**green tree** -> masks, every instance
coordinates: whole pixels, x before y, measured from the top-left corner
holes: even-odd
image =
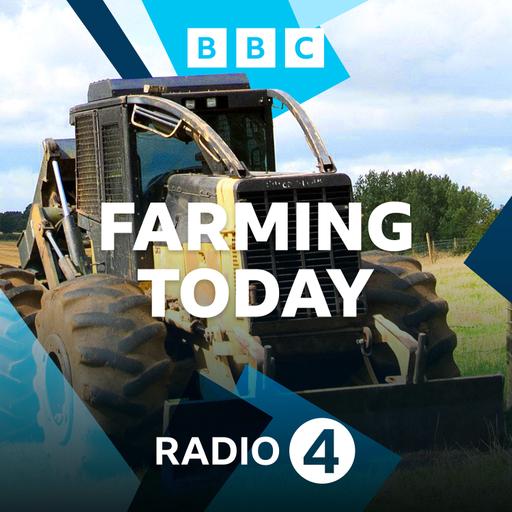
[[[30,211],[30,204],[23,212],[15,211],[11,211],[0,213],[0,232],[5,233],[19,233],[25,229]]]
[[[482,236],[485,231],[496,217],[497,211],[488,197],[467,187],[461,187],[446,176],[429,175],[420,169],[404,172],[381,172],[371,171],[358,179],[354,188],[355,200],[362,203],[365,219],[380,204],[390,201],[403,201],[411,204],[411,219],[413,231],[413,243],[422,243],[425,239],[425,233],[429,232],[433,239],[471,238],[476,240]],[[385,221],[384,230],[385,234],[392,237],[392,222],[403,221],[402,216],[391,216]],[[365,227],[363,242],[365,249],[373,248]]]

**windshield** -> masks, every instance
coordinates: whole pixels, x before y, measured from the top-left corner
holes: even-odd
[[[250,112],[237,112],[210,114],[201,115],[205,120],[222,138],[232,150],[240,161],[245,163],[251,172],[266,172],[272,170],[268,168],[268,149],[265,118],[262,110]]]
[[[136,143],[141,175],[141,186],[145,203],[162,200],[162,186],[169,175],[178,172],[200,172],[206,174],[218,173],[223,171],[219,167],[220,162],[215,162],[193,139],[179,138],[175,136],[166,137],[155,132],[137,127],[136,132]],[[248,112],[208,113],[201,116],[218,134],[226,143],[241,162],[245,163],[249,170],[257,172],[265,172],[269,171],[268,145],[264,113],[258,110]]]
[[[151,184],[158,177],[182,170],[202,170],[203,164],[200,150],[194,141],[185,142],[176,138],[165,138],[152,132],[136,131],[137,149],[137,153],[139,158],[141,170],[141,184],[144,195],[147,192]]]

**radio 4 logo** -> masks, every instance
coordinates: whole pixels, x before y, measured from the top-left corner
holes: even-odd
[[[325,34],[322,28],[289,28],[284,30],[284,34],[278,32],[273,28],[238,28],[236,32],[236,68],[275,68],[282,65],[286,68],[324,68],[325,40]],[[188,28],[188,68],[228,68],[228,41],[232,40],[227,28]],[[283,53],[276,50],[284,46],[284,62],[278,62],[278,56]],[[278,41],[278,36],[283,36],[283,39]]]
[[[348,473],[354,464],[356,453],[355,441],[348,429],[336,420],[329,418],[316,418],[303,423],[294,433],[289,443],[288,454],[292,467],[303,479],[316,484],[328,484],[338,481]],[[252,463],[259,466],[270,466],[278,462],[280,455],[280,443],[272,437],[265,436],[257,439],[251,444],[245,436],[237,440],[226,437],[211,437],[209,446],[205,446],[199,437],[191,437],[186,447],[180,446],[177,440],[171,437],[158,437],[156,447],[156,466],[167,464],[175,467],[192,465],[209,466],[227,466],[233,464],[246,466]]]

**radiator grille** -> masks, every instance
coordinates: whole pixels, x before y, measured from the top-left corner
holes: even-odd
[[[76,161],[77,183],[77,199],[78,209],[85,213],[94,217],[98,217],[100,206],[100,199],[97,166],[97,158],[95,136],[94,118],[92,114],[76,117]]]
[[[102,126],[103,167],[104,173],[105,202],[122,202],[124,198],[122,176],[123,167],[122,152],[122,142],[120,139],[120,129],[118,124]]]
[[[314,188],[239,192],[239,200],[252,203],[259,220],[263,223],[272,202],[289,202],[289,251],[276,251],[274,237],[267,243],[256,242],[250,230],[248,248],[245,254],[246,268],[266,270],[277,278],[280,288],[280,297],[279,304],[275,311],[265,317],[252,319],[256,322],[273,321],[280,318],[298,269],[314,269],[317,275],[332,316],[342,316],[343,306],[342,300],[325,269],[341,269],[351,285],[359,270],[359,256],[357,252],[348,251],[338,236],[333,232],[331,251],[318,251],[318,202],[330,202],[337,206],[346,206],[350,201],[350,187],[325,187]],[[294,202],[306,202],[310,203],[311,232],[310,237],[310,251],[295,251],[297,229]],[[298,309],[296,318],[317,318],[314,310]],[[256,283],[256,303],[262,303],[264,291],[262,285]],[[348,223],[348,212],[342,208],[340,213],[345,222]],[[358,313],[364,312],[364,303],[360,300],[358,304]]]

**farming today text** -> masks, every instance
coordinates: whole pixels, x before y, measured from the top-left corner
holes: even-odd
[[[214,203],[188,203],[186,232],[180,237],[166,203],[150,203],[135,239],[133,251],[146,251],[151,243],[166,244],[168,251],[202,251],[205,243],[212,245],[215,251],[248,251],[250,235],[255,242],[274,244],[275,252],[293,250],[307,252],[312,247],[311,234],[312,211],[310,203],[272,203],[265,218],[260,218],[250,203],[236,203],[234,227],[228,227],[228,216],[223,207]],[[180,269],[138,269],[138,281],[150,281],[152,285],[152,316],[164,317],[167,304],[165,286],[170,281],[181,282],[181,303],[190,315],[200,318],[212,318],[222,313],[228,304],[230,293],[229,282],[221,271],[207,267],[196,269],[185,275],[180,275]],[[318,234],[314,242],[314,250],[331,251],[333,235],[339,237],[348,251],[362,251],[363,217],[361,203],[350,203],[343,212],[330,203],[319,203],[314,216],[316,225],[314,232]],[[275,310],[280,298],[278,279],[270,272],[253,268],[235,270],[235,287],[236,317],[264,317]],[[396,252],[410,250],[412,242],[412,227],[410,222],[392,222],[393,239],[384,234],[383,225],[386,218],[397,213],[410,218],[410,204],[401,202],[388,202],[380,205],[367,217],[368,234],[373,244],[381,250]],[[298,269],[281,317],[295,317],[299,309],[313,309],[318,317],[332,316],[315,269]],[[116,235],[134,233],[135,203],[103,203],[101,249],[105,251],[114,251]],[[372,269],[361,269],[350,284],[341,269],[331,268],[325,270],[343,299],[343,317],[357,316],[357,301],[372,274]],[[210,282],[215,292],[211,304],[200,304],[196,299],[195,288],[202,281]],[[250,285],[255,282],[260,283],[265,291],[263,300],[257,305],[250,300]],[[293,244],[289,240],[289,208],[295,208],[296,229]],[[131,216],[133,220],[117,220],[116,215]],[[234,232],[234,247],[225,239]]]

